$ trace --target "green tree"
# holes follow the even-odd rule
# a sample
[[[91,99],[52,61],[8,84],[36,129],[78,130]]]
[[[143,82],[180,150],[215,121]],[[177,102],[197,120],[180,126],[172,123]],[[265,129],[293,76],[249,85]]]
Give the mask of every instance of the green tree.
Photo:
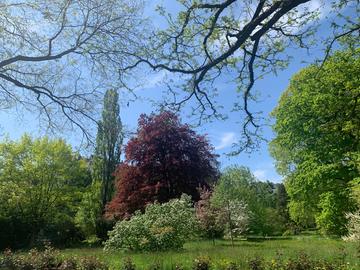
[[[75,222],[77,226],[80,230],[85,238],[85,241],[90,244],[96,244],[101,240],[98,236],[99,232],[99,224],[101,224],[102,207],[101,200],[101,183],[98,181],[93,181],[93,183],[83,192],[81,200],[78,207],[75,218]]]
[[[239,167],[235,166],[226,169],[222,174],[218,183],[215,187],[214,190],[212,199],[215,205],[222,206],[229,214],[231,211],[231,204],[234,202],[241,202],[246,205],[247,210],[250,212],[249,229],[250,233],[261,233],[264,222],[263,217],[263,208],[260,202],[260,197],[256,193],[255,185],[256,179],[249,169],[243,166]]]
[[[291,218],[298,223],[307,226],[315,222],[325,233],[345,234],[346,230],[346,213],[354,210],[354,202],[350,196],[351,190],[350,184],[359,174],[360,128],[360,107],[359,103],[360,93],[359,75],[360,71],[360,49],[349,49],[342,52],[338,52],[331,56],[324,65],[312,65],[302,70],[293,77],[288,88],[283,94],[278,105],[273,112],[276,122],[273,127],[277,137],[270,144],[271,153],[276,160],[278,171],[286,177],[285,185],[290,199],[289,207]]]
[[[116,90],[107,90],[105,94],[103,104],[102,119],[98,125],[98,131],[96,141],[96,145],[94,161],[94,178],[101,181],[102,185],[101,190],[101,199],[103,208],[111,199],[114,191],[114,178],[113,174],[115,171],[116,167],[120,162],[121,152],[121,148],[123,140],[123,129],[120,117],[120,107],[118,101],[119,96]]]
[[[70,146],[60,139],[52,140],[46,137],[39,139],[33,139],[26,134],[18,142],[6,140],[0,144],[0,218],[9,227],[1,226],[4,236],[7,234],[9,242],[1,242],[10,246],[33,244],[41,234],[51,234],[55,237],[55,230],[66,233],[66,226],[71,226],[78,202],[80,198],[81,190],[89,183],[89,175],[86,162],[73,152]]]
[[[224,172],[223,172],[217,185],[215,186],[212,199],[215,205],[221,205],[226,208],[229,208],[231,201],[240,201],[244,203],[249,214],[248,225],[248,232],[253,234],[266,235],[281,234],[285,229],[287,219],[283,217],[283,213],[278,208],[279,202],[283,208],[284,206],[284,201],[280,202],[278,192],[275,184],[268,182],[262,182],[257,180],[256,178],[247,167],[240,166],[228,167]]]

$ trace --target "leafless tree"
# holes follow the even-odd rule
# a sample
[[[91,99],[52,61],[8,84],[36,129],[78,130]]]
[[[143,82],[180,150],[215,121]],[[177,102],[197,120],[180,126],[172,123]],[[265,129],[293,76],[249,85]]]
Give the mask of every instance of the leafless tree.
[[[123,87],[119,69],[129,64],[128,55],[137,54],[142,42],[141,33],[144,29],[142,25],[142,3],[136,0],[2,0],[0,6],[0,109],[18,106],[39,114],[39,119],[50,129],[61,129],[72,127],[80,129],[86,138],[90,140],[89,122],[96,122],[98,109],[105,89]]]
[[[237,83],[239,96],[232,109],[243,113],[242,138],[232,154],[237,154],[244,150],[250,150],[257,146],[259,139],[258,133],[261,123],[259,115],[253,112],[249,106],[250,102],[255,99],[253,88],[256,79],[270,72],[274,72],[287,66],[291,57],[286,50],[289,46],[304,48],[309,50],[314,39],[314,34],[321,16],[321,6],[317,9],[312,8],[311,4],[320,2],[313,0],[209,0],[181,0],[182,9],[175,18],[162,7],[158,7],[160,12],[167,20],[169,28],[158,31],[150,42],[152,47],[140,55],[132,54],[133,63],[125,67],[125,71],[147,66],[156,71],[161,70],[177,74],[185,83],[179,85],[168,83],[168,89],[173,98],[165,104],[179,110],[185,103],[193,102],[193,113],[198,115],[199,121],[226,117],[219,108],[215,96],[219,94],[216,88],[216,82],[226,77],[232,76]],[[335,42],[344,36],[355,35],[358,39],[360,26],[358,18],[355,14],[359,14],[359,0],[339,0],[326,3],[335,15],[328,18],[337,18],[331,23],[327,22],[334,30],[333,36],[327,40],[326,51],[328,55]],[[351,9],[354,18],[342,16],[342,12]],[[181,87],[184,91],[179,91]]]

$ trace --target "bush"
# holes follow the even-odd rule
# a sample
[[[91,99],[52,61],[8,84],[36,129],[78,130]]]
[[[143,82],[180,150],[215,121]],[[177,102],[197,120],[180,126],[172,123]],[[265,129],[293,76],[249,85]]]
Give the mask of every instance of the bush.
[[[204,257],[203,256],[196,258],[194,261],[192,269],[195,270],[209,270],[210,268],[210,259],[208,257]]]
[[[348,235],[342,238],[346,241],[359,242],[360,242],[360,211],[355,212],[357,213],[351,213],[347,214],[348,223],[347,225]]]
[[[147,206],[144,213],[136,212],[130,219],[117,222],[113,231],[109,232],[109,240],[105,242],[105,250],[122,249],[126,249],[138,251],[156,251],[182,248],[185,241],[189,239],[196,225],[194,210],[192,207],[190,197],[186,195],[182,195],[181,199],[175,199],[163,204],[156,203]]]
[[[45,251],[41,252],[36,249],[31,249],[28,254],[21,255],[17,255],[13,254],[9,249],[4,252],[4,257],[1,262],[0,265],[5,267],[5,269],[15,270],[22,269],[30,270],[34,269],[38,270],[47,269],[57,269],[60,263],[58,257],[58,252],[48,246]]]
[[[61,264],[59,267],[59,270],[77,270],[77,261],[73,258],[68,258],[70,259],[65,259]]]
[[[124,270],[134,270],[136,269],[135,265],[132,261],[131,258],[127,257],[128,258],[125,258],[121,269]]]
[[[56,270],[108,270],[108,266],[94,257],[82,257],[78,259],[72,258],[65,258],[65,259],[60,256],[59,252],[50,247],[46,247],[45,251],[40,251],[36,249],[32,249],[26,254],[17,255],[8,250],[4,252],[3,257],[0,261],[0,269],[19,270],[47,270],[51,269]]]
[[[84,257],[80,259],[77,270],[107,270],[108,268],[108,266],[104,263],[100,261],[95,257]]]
[[[258,257],[254,259],[249,261],[249,266],[250,270],[337,270],[354,269],[348,267],[350,266],[346,264],[344,260],[340,259],[329,261],[312,259],[311,257],[304,253],[299,253],[297,256],[286,261],[281,258],[273,259],[270,261],[266,261],[262,258]]]

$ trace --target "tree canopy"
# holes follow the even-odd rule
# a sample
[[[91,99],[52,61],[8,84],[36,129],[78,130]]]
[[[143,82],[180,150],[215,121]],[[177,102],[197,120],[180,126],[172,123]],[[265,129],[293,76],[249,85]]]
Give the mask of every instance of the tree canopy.
[[[140,37],[142,32],[139,28],[142,22],[140,1],[88,0],[81,0],[77,1],[63,0],[50,1],[46,0],[29,0],[25,1],[7,0],[0,2],[0,31],[1,35],[0,58],[0,109],[11,108],[15,106],[19,109],[27,109],[34,113],[38,113],[43,123],[49,128],[62,130],[73,126],[80,129],[86,137],[91,135],[88,122],[96,122],[97,101],[102,95],[104,88],[117,87],[123,84],[118,69],[126,63],[128,54],[137,52],[141,41]]]
[[[76,204],[80,197],[80,191],[90,183],[90,177],[86,162],[79,157],[63,140],[50,140],[49,138],[35,139],[25,135],[17,142],[6,140],[0,144],[0,217],[1,227],[2,247],[11,246],[24,246],[35,243],[40,233],[44,237],[49,237],[46,232],[54,234],[56,239],[56,231],[60,231],[64,240],[74,227],[72,222],[72,218],[76,211]]]
[[[248,232],[252,234],[260,234],[264,235],[281,233],[285,230],[285,226],[288,221],[286,213],[283,208],[284,200],[286,195],[282,194],[278,190],[281,184],[275,184],[268,182],[259,182],[247,167],[241,166],[233,166],[225,169],[220,178],[217,185],[215,186],[212,198],[213,205],[221,206],[229,208],[232,205],[236,205],[240,202],[245,205],[249,215],[248,222]]]
[[[193,111],[193,115],[199,119],[199,123],[212,119],[225,119],[230,111],[237,111],[242,118],[240,131],[242,136],[237,145],[233,150],[233,154],[238,154],[244,150],[251,150],[259,144],[259,128],[263,123],[261,115],[252,110],[250,103],[257,99],[253,89],[256,80],[269,73],[274,73],[286,67],[292,57],[288,49],[290,47],[310,49],[314,43],[320,45],[324,41],[325,58],[340,38],[354,36],[358,39],[359,23],[357,19],[359,11],[359,1],[355,0],[327,1],[322,2],[326,7],[311,8],[320,2],[313,0],[259,0],[255,1],[245,0],[225,0],[221,1],[189,0],[179,0],[176,6],[179,10],[176,15],[161,6],[157,9],[164,18],[168,25],[151,35],[149,44],[140,55],[134,55],[131,63],[123,69],[124,71],[138,67],[142,68],[147,66],[154,70],[160,70],[177,74],[180,79],[180,83],[171,76],[167,84],[169,92],[169,97],[165,103],[171,108],[180,109],[186,104],[191,104]],[[219,83],[223,80],[237,84],[233,106],[226,107],[216,98],[221,95]],[[315,41],[314,33],[318,33],[318,26],[328,24],[332,29],[324,40],[320,38]],[[329,10],[328,16],[322,16],[322,9]],[[352,12],[350,16],[345,15],[348,10]]]
[[[316,220],[317,225],[327,233],[344,234],[346,221],[345,214],[354,209],[354,203],[350,196],[350,183],[354,178],[359,177],[360,125],[360,85],[359,81],[360,67],[360,49],[350,49],[345,51],[334,53],[323,66],[317,65],[312,65],[302,70],[293,77],[288,88],[283,94],[277,107],[273,112],[276,122],[274,126],[276,137],[271,143],[271,152],[277,163],[278,171],[286,177],[286,187],[290,197],[290,214],[295,221],[306,225]]]
[[[129,140],[125,148],[125,161],[118,166],[116,173],[116,194],[113,200],[108,204],[107,215],[111,217],[121,217],[127,214],[131,214],[138,209],[143,209],[147,203],[157,201],[162,204],[172,198],[179,198],[183,192],[191,196],[194,201],[199,199],[198,188],[207,187],[216,181],[218,176],[218,163],[212,147],[208,142],[205,136],[197,135],[187,124],[182,124],[176,115],[168,111],[164,111],[159,114],[143,115],[139,118],[137,134]]]

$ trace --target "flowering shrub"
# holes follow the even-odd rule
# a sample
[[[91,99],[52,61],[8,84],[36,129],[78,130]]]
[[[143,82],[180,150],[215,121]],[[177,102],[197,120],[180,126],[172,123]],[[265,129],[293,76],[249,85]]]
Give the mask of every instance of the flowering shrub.
[[[109,238],[105,245],[105,250],[120,249],[126,249],[140,251],[153,251],[173,249],[180,249],[188,238],[190,237],[196,226],[196,222],[190,198],[188,195],[182,195],[181,199],[175,199],[163,204],[155,203],[147,206],[144,213],[138,211],[128,220],[118,221],[113,230],[109,234]]]
[[[247,231],[249,223],[249,216],[247,208],[247,205],[241,201],[233,200],[235,201],[229,201],[227,206],[225,209],[226,213],[229,218],[229,224],[228,233],[237,236],[244,234]]]
[[[209,270],[210,268],[210,258],[208,257],[200,256],[194,260],[192,269],[195,270]]]
[[[51,269],[56,270],[108,270],[109,268],[106,264],[102,262],[98,259],[94,257],[81,257],[65,258],[61,256],[59,251],[56,250],[49,246],[46,246],[46,250],[42,251],[35,249],[30,250],[27,254],[15,254],[10,251],[12,250],[5,250],[2,258],[0,258],[0,269],[19,270],[47,270]]]
[[[346,241],[359,242],[360,242],[360,211],[355,212],[357,213],[351,213],[347,214],[348,223],[347,227],[348,231],[348,235],[342,238]]]
[[[199,223],[199,226],[202,236],[211,239],[219,238],[223,236],[226,226],[227,219],[226,212],[223,208],[215,206],[211,203],[211,191],[203,189],[200,192],[200,199],[195,205],[196,217]]]

